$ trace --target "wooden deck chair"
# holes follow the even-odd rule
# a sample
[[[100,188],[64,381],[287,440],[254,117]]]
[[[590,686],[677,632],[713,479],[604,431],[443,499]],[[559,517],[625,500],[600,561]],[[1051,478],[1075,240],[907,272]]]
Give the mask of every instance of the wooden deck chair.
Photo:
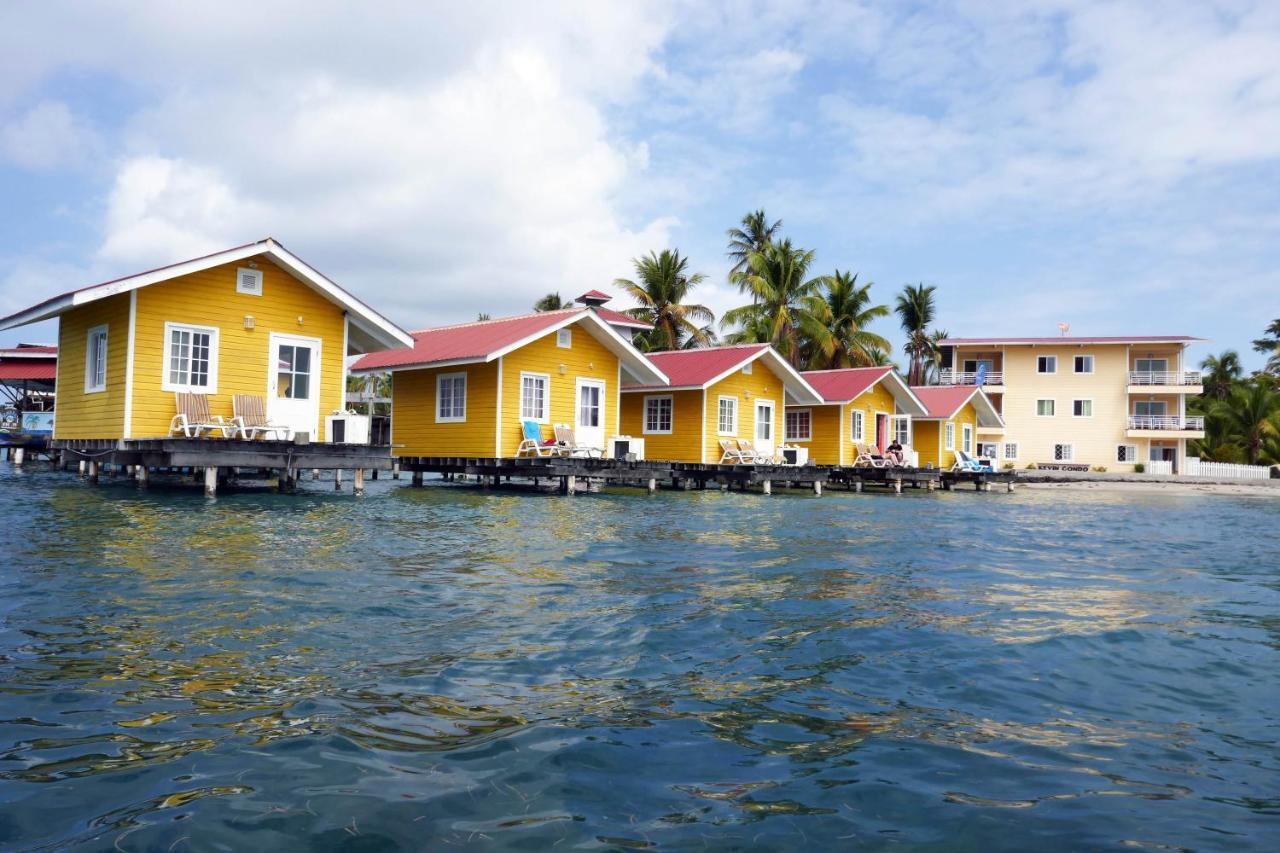
[[[751,440],[739,439],[737,443],[744,456],[750,459],[756,464],[776,464],[776,458],[774,455],[766,453],[756,448]]]
[[[176,415],[171,419],[169,434],[179,433],[188,438],[199,438],[206,432],[221,431],[223,437],[229,438],[235,435],[237,427],[220,416],[213,416],[210,412],[208,395],[194,392],[175,392]]]
[[[517,448],[516,457],[548,457],[562,455],[560,445],[553,439],[544,439],[538,421],[531,419],[521,420],[522,439]]]
[[[290,440],[293,430],[288,426],[271,423],[267,417],[265,400],[262,396],[237,394],[233,396],[233,416],[232,421],[238,429],[241,437],[251,441],[260,435],[274,434],[273,437],[278,440]]]
[[[556,424],[553,428],[556,441],[566,456],[581,458],[603,458],[604,453],[602,448],[577,445],[574,429],[569,424]]]
[[[746,453],[740,447],[739,442],[735,439],[720,439],[719,444],[722,451],[722,455],[718,464],[754,464],[754,457],[748,457]]]
[[[862,443],[856,443],[855,448],[857,452],[857,456],[853,464],[856,467],[889,468],[893,464],[880,453],[871,450],[868,446]]]

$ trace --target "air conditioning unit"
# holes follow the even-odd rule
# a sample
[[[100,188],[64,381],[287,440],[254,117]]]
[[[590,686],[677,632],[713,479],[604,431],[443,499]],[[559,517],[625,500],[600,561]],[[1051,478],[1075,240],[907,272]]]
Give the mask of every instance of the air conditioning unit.
[[[370,419],[368,415],[349,413],[337,413],[325,417],[325,435],[328,443],[368,445],[370,437]]]

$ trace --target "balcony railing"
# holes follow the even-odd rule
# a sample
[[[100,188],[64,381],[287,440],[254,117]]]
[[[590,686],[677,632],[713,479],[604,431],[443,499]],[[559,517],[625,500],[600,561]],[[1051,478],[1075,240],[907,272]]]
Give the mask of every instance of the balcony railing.
[[[977,372],[971,372],[948,370],[941,370],[939,385],[970,385],[975,384],[977,377]],[[1003,385],[1003,373],[996,371],[987,371],[985,379],[985,385]]]
[[[1127,383],[1131,386],[1194,386],[1203,385],[1201,371],[1191,371],[1130,371]]]
[[[1180,417],[1176,416],[1130,416],[1128,420],[1128,430],[1181,430],[1204,431],[1204,418],[1199,416]]]

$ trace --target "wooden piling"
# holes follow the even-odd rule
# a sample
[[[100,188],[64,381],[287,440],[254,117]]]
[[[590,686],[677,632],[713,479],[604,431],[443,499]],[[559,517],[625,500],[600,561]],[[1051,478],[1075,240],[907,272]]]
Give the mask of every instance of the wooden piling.
[[[25,448],[21,447],[17,447],[13,449],[13,465],[16,467],[20,467],[23,465],[25,453]]]
[[[772,481],[767,479],[762,481],[762,488],[763,494],[767,496],[772,494]]]
[[[342,469],[334,469],[334,485],[335,491],[341,491],[342,487]]]
[[[423,472],[414,470],[411,475],[411,485],[414,487],[422,487],[424,479]]]
[[[353,493],[357,496],[363,496],[365,492],[365,469],[361,468],[356,468],[354,472],[354,480]]]
[[[87,477],[89,482],[94,484],[98,483],[99,479],[98,462],[95,460],[89,460],[87,464]]]
[[[647,481],[647,492],[650,494],[655,494],[657,491],[657,483],[656,478],[650,477]]]
[[[212,497],[216,495],[217,490],[219,467],[206,467],[204,470],[204,492],[206,496]]]
[[[823,492],[823,483],[819,480],[815,480],[813,483],[814,492],[816,496],[821,496]]]

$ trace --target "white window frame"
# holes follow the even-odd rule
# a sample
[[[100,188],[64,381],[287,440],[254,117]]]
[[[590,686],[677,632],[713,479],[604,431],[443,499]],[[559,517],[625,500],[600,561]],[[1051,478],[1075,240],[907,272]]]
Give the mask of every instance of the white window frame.
[[[571,349],[572,345],[572,329],[568,328],[564,328],[557,331],[556,340],[556,346],[559,348]]]
[[[1116,462],[1119,464],[1133,464],[1138,462],[1138,446],[1135,444],[1119,444],[1117,447]]]
[[[1143,417],[1160,418],[1168,416],[1169,405],[1167,400],[1134,400],[1132,408],[1132,417]],[[1157,404],[1164,407],[1163,411],[1159,414],[1154,414],[1150,413],[1150,407]],[[1144,414],[1138,414],[1138,408],[1141,405],[1148,407],[1148,413]]]
[[[753,441],[761,441],[776,442],[776,425],[777,405],[773,400],[758,398],[753,402]],[[760,406],[769,406],[770,417],[767,422],[769,426],[769,437],[765,438],[760,436],[760,427],[762,422],[759,416]]]
[[[86,336],[85,365],[85,378],[84,393],[98,393],[106,391],[109,348],[109,331],[108,324],[102,324],[88,329]],[[100,383],[97,379],[97,341],[100,337],[102,341],[101,350],[101,356],[102,378]]]
[[[551,374],[521,371],[520,376],[519,405],[518,411],[520,420],[535,420],[541,424],[550,424],[551,398]],[[526,415],[526,390],[525,383],[526,379],[540,380],[544,383],[543,404],[542,412],[537,416]]]
[[[953,451],[956,449],[955,436],[955,426],[954,422],[949,421],[945,423],[944,432],[944,449],[948,451]]]
[[[648,395],[643,398],[642,421],[642,434],[649,435],[673,435],[674,421],[674,395],[666,394],[664,395]],[[668,429],[659,428],[651,429],[649,425],[650,421],[649,416],[651,403],[658,403],[665,400],[668,405]],[[660,417],[656,420],[660,423]]]
[[[161,390],[169,392],[189,392],[207,394],[216,394],[218,386],[218,371],[220,331],[218,327],[202,326],[184,323],[166,322],[164,326]],[[208,385],[204,386],[174,383],[170,381],[172,335],[173,331],[183,331],[210,335],[209,351]],[[191,376],[188,362],[188,378]]]
[[[261,270],[246,268],[238,268],[236,272],[236,292],[240,294],[249,295],[259,297],[263,296],[263,274]],[[246,289],[244,286],[244,279],[246,276],[251,278],[255,281],[256,289]]]
[[[1041,418],[1050,418],[1056,416],[1056,398],[1038,398],[1036,401],[1035,416]],[[1052,411],[1048,414],[1041,414],[1040,409],[1040,404],[1044,402],[1050,402]]]
[[[865,442],[865,412],[859,409],[855,409],[851,411],[850,433],[852,442]]]
[[[1057,355],[1042,355],[1037,357],[1037,374],[1044,375],[1049,375],[1056,374],[1057,370]],[[1046,360],[1048,365],[1053,369],[1045,370],[1041,370],[1041,359]]]
[[[1143,357],[1134,359],[1134,372],[1150,372],[1154,373],[1161,372],[1168,372],[1169,359],[1166,357]],[[1141,362],[1147,362],[1147,369],[1145,370],[1137,366]],[[1163,364],[1163,367],[1156,369],[1152,362],[1157,362]]]
[[[812,408],[793,408],[784,411],[784,441],[807,442],[812,440]],[[789,417],[794,414],[798,419],[801,414],[806,416],[807,431],[802,435],[792,433]]]
[[[974,451],[974,430],[972,425],[964,422],[961,429],[961,443],[963,452],[972,455]]]
[[[1003,446],[1003,458],[1006,460],[1016,460],[1018,457],[1018,442],[1005,442]]]
[[[1073,355],[1073,373],[1080,375],[1090,375],[1094,373],[1095,363],[1095,359],[1093,355],[1089,354]],[[1088,369],[1082,370],[1078,369],[1077,359],[1087,359]]]
[[[975,446],[975,455],[981,458],[993,459],[998,459],[1000,454],[1000,446],[998,442],[986,442],[978,441]],[[984,446],[991,448],[995,451],[986,455],[982,452]]]
[[[889,419],[889,437],[891,441],[896,441],[904,447],[912,447],[913,435],[913,426],[911,417],[908,415],[891,415]],[[898,432],[900,424],[905,424],[904,436],[905,440],[899,440]]]
[[[464,372],[439,373],[436,377],[435,418],[435,423],[465,423],[467,419],[468,374]],[[453,381],[460,379],[462,383],[462,416],[450,415],[442,415],[441,405],[442,399],[442,387],[446,381]]]
[[[1073,400],[1072,405],[1072,417],[1088,419],[1093,417],[1093,398],[1078,398]],[[1076,405],[1083,403],[1088,403],[1088,414],[1076,414]]]
[[[737,436],[739,423],[738,416],[738,397],[729,395],[719,395],[717,403],[717,434],[721,436]],[[731,403],[730,411],[732,420],[731,429],[727,431],[724,428],[725,421],[723,417],[724,411],[724,405],[726,402]]]
[[[1061,462],[1070,463],[1074,462],[1074,445],[1071,443],[1065,443],[1055,442],[1053,445],[1054,462]],[[1065,455],[1060,455],[1060,448],[1065,448]]]

